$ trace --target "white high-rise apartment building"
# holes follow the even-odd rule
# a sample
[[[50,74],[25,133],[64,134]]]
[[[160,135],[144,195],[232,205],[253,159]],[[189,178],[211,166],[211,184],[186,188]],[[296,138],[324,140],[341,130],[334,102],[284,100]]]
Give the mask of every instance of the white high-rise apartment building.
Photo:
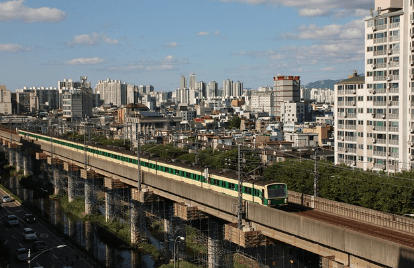
[[[189,87],[190,91],[191,89],[195,89],[196,81],[196,74],[190,74],[189,77]]]
[[[185,76],[183,75],[181,75],[180,78],[180,89],[184,89],[187,88],[187,80]]]
[[[103,99],[105,104],[112,104],[117,106],[126,105],[127,99],[127,84],[123,83],[119,80],[112,80],[109,78],[106,80],[99,80],[98,83],[95,88],[95,92],[99,91],[101,95],[101,99]]]
[[[205,96],[209,99],[215,98],[218,97],[218,83],[215,81],[210,81],[207,86],[207,91],[206,89],[207,96]]]
[[[238,81],[233,84],[233,92],[232,96],[238,98],[242,96],[243,94],[243,83],[242,83]]]
[[[223,81],[223,96],[224,98],[228,98],[232,97],[233,83],[233,81],[229,79]]]
[[[414,159],[414,101],[413,97],[414,79],[414,56],[414,31],[413,2],[409,0],[375,0],[376,14],[365,20],[365,88],[358,83],[347,83],[347,80],[341,82],[336,85],[335,99],[336,105],[335,162],[351,164],[364,169],[383,170],[390,172],[410,170]]]

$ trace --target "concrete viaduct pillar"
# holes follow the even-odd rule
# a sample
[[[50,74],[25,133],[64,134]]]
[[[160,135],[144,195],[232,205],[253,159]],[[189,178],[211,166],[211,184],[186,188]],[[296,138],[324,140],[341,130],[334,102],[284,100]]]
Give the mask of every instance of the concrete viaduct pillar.
[[[23,169],[23,158],[22,154],[23,154],[20,149],[21,148],[17,148],[15,149],[16,161],[16,170],[19,171]]]
[[[92,214],[93,212],[94,192],[94,186],[95,180],[102,179],[102,175],[101,175],[97,173],[93,170],[88,170],[82,169],[81,172],[81,176],[84,180],[84,184],[85,204],[85,214]]]
[[[53,165],[53,176],[54,194],[57,195],[62,195],[63,191],[64,181],[64,175],[62,162],[56,159],[52,159],[51,161],[51,165]],[[48,160],[49,162],[49,157]]]
[[[222,238],[221,240],[222,234],[222,226],[213,220],[209,218],[208,225],[208,267],[211,268],[219,268],[223,260],[222,257],[220,248],[221,246]]]
[[[35,155],[36,160],[40,160],[40,162],[42,166],[41,171],[41,176],[40,174],[42,181],[43,185],[47,185],[48,183],[48,172],[47,159],[47,155],[44,153],[42,153],[36,152],[36,157]]]
[[[140,242],[141,240],[143,231],[145,227],[145,217],[145,213],[142,202],[141,201],[141,194],[139,193],[137,188],[132,188],[131,191],[130,205],[131,209],[131,243],[136,244]]]
[[[113,197],[115,190],[107,188],[105,188],[105,218],[106,222],[109,222],[113,220],[114,218],[114,197]]]
[[[9,152],[9,165],[15,167],[16,165],[16,149],[14,148],[10,148],[10,146],[8,150]]]
[[[71,202],[72,202],[76,196],[77,184],[78,178],[80,174],[80,168],[74,164],[65,162],[63,166],[64,170],[67,172],[68,176],[68,189],[67,187],[68,201]]]
[[[27,176],[33,175],[33,169],[32,171],[33,165],[32,155],[28,152],[25,152],[23,156],[23,167],[24,175]]]

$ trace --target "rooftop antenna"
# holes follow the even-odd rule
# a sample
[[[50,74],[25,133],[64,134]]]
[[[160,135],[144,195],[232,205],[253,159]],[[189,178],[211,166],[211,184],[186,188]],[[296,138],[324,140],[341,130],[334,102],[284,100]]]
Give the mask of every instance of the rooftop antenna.
[[[371,6],[370,11],[371,18],[372,17],[374,17],[374,10]]]
[[[377,14],[378,16],[381,15],[381,7],[378,7],[377,10]]]

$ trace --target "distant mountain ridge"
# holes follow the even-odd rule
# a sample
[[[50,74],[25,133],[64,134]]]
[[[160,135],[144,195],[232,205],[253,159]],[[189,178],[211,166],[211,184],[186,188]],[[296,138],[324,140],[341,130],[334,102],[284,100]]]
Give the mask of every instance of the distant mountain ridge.
[[[334,90],[334,85],[342,80],[334,80],[328,79],[326,80],[320,80],[315,82],[311,82],[305,85],[304,87],[307,88],[328,88]]]

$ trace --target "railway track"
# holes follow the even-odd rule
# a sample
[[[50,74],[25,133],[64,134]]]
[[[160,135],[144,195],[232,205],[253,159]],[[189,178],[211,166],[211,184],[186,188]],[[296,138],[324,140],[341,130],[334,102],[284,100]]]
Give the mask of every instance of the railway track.
[[[278,207],[277,209],[288,212],[297,214],[297,215],[317,220],[325,223],[330,224],[361,233],[372,236],[409,247],[414,248],[414,235],[409,234],[402,232],[396,231],[355,220],[315,210],[309,208],[294,204],[288,204],[290,205]]]

